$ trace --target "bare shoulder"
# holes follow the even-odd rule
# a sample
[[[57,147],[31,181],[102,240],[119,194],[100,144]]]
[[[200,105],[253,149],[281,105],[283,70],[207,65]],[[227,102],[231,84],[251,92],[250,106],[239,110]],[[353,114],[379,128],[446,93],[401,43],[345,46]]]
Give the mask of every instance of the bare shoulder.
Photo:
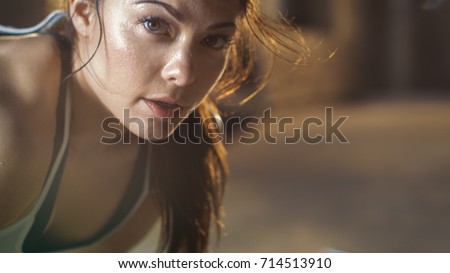
[[[56,43],[52,37],[48,36],[36,36],[4,38],[0,39],[0,84],[0,143],[11,143],[11,141],[20,142],[23,137],[34,135],[38,128],[43,129],[51,129],[50,125],[47,121],[51,115],[53,115],[57,100],[60,81],[60,59]],[[5,149],[0,149],[0,152]]]
[[[47,90],[59,84],[60,64],[60,55],[55,40],[49,35],[32,35],[21,37],[10,37],[0,39],[0,68],[2,72],[0,76],[0,95],[2,99],[6,99],[8,103],[12,103],[28,105],[39,102],[46,97],[41,97],[46,94],[51,94],[48,92],[43,92],[43,89]]]
[[[12,222],[24,212],[34,199],[42,184],[31,182],[43,180],[50,156],[54,131],[54,111],[56,104],[60,78],[60,58],[56,44],[51,36],[26,36],[26,37],[0,38],[0,83],[0,227]]]

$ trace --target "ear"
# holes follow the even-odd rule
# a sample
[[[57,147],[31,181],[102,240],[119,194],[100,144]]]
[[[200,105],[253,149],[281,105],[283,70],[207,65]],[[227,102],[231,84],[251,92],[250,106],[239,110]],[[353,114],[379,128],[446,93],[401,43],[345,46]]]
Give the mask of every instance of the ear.
[[[69,10],[73,25],[78,35],[86,37],[92,33],[92,29],[98,20],[96,14],[96,9],[94,1],[90,0],[69,0]]]

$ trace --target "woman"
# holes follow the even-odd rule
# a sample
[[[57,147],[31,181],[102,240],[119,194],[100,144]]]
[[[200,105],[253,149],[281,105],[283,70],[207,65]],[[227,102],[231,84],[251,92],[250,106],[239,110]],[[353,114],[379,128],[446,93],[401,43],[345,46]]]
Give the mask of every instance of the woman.
[[[252,45],[255,37],[277,55],[284,46],[300,56],[303,50],[299,32],[286,43],[287,33],[296,29],[288,25],[270,21],[259,12],[257,0],[68,0],[70,20],[58,13],[36,34],[7,37],[0,40],[0,207],[0,252],[45,252],[60,251],[121,252],[129,250],[161,218],[160,251],[177,252],[199,252],[208,250],[210,224],[213,220],[220,227],[221,201],[227,170],[223,144],[214,140],[217,111],[212,97],[220,98],[233,93],[248,77],[252,69]],[[198,132],[202,132],[199,142],[192,142]],[[8,34],[20,34],[11,30]]]

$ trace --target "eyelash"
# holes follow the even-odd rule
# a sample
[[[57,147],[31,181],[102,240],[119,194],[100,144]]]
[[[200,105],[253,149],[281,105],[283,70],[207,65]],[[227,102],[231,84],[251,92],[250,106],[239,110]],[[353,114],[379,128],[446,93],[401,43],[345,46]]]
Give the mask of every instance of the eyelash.
[[[139,22],[145,27],[148,32],[155,34],[165,34],[170,31],[168,22],[165,20],[157,16],[152,16],[148,17],[139,19]],[[153,31],[149,28],[148,23],[152,22],[156,22],[154,21],[158,22],[167,29],[165,32],[161,33],[157,32],[160,30],[158,29],[157,31]]]
[[[147,17],[139,19],[139,21],[145,28],[149,33],[155,34],[159,34],[164,35],[169,34],[170,30],[169,26],[170,26],[168,22],[158,16],[149,16],[151,17]],[[233,46],[234,42],[233,38],[225,35],[211,35],[213,36],[209,36],[202,40],[202,43],[214,50],[223,50],[229,48],[232,44]],[[161,33],[157,32],[160,30],[153,31],[149,28],[148,23],[152,22],[156,22],[155,21],[159,22],[163,27],[167,28],[167,30]],[[214,38],[223,39],[223,46],[217,47],[217,48],[213,46],[209,45],[208,45],[206,41],[211,38]]]
[[[229,48],[230,46],[234,44],[234,40],[231,37],[223,35],[212,35],[214,36],[209,36],[203,40],[206,44],[206,40],[210,38],[216,38],[223,39],[223,46],[216,48],[212,46],[206,45],[216,50],[221,50]]]

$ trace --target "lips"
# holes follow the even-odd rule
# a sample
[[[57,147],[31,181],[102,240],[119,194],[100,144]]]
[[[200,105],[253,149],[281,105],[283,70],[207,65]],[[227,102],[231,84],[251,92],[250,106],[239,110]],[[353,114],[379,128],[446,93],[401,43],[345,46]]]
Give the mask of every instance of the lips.
[[[174,100],[169,98],[153,99],[144,99],[146,98],[142,99],[149,109],[153,112],[156,117],[163,118],[170,118],[174,117],[177,111],[181,111],[182,107]],[[178,113],[179,116],[182,113]]]

